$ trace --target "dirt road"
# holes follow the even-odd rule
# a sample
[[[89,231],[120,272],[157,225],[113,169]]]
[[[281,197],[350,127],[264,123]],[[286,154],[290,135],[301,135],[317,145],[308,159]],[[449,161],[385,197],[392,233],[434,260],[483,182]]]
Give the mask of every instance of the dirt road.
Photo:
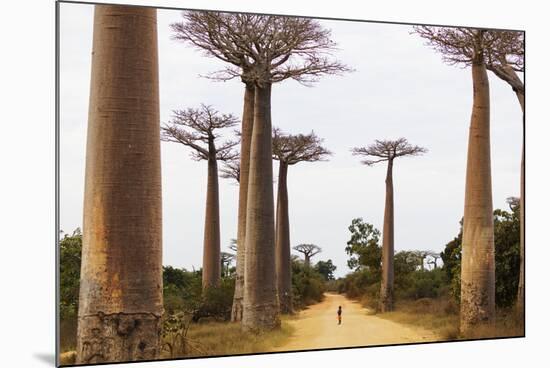
[[[302,312],[296,317],[289,321],[295,330],[289,341],[285,345],[277,347],[276,350],[280,351],[327,348],[389,344],[432,341],[438,340],[438,336],[429,331],[413,328],[380,318],[374,315],[367,315],[368,311],[358,303],[348,299],[344,295],[326,293],[324,302],[312,306]],[[343,313],[342,324],[338,326],[336,313],[338,306],[342,306]]]

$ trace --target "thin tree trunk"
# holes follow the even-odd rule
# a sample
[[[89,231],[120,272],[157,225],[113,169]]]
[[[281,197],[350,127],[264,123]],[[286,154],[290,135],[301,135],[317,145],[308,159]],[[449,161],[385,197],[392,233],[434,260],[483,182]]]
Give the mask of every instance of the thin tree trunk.
[[[466,182],[464,218],[462,246],[461,277],[461,312],[460,331],[465,336],[471,336],[477,326],[481,323],[493,323],[495,314],[495,278],[494,243],[490,143],[490,116],[489,85],[485,65],[474,63],[472,67],[473,87],[474,98],[469,137]]]
[[[289,314],[293,312],[292,303],[291,266],[290,255],[290,242],[289,219],[287,180],[288,164],[281,161],[279,162],[278,190],[277,203],[276,240],[276,265],[279,299],[280,307],[282,313]]]
[[[151,8],[95,5],[90,102],[89,109],[84,200],[83,241],[77,336],[77,364],[87,364],[156,359],[160,351],[161,316],[163,312],[160,147],[160,136],[156,10]]]
[[[246,251],[242,326],[245,331],[254,331],[274,329],[280,326],[278,297],[275,270],[274,214],[273,193],[272,151],[271,112],[270,106],[271,94],[271,84],[264,87],[255,87],[254,120],[250,155],[245,246]]]
[[[524,218],[524,201],[525,189],[524,176],[525,172],[524,153],[524,141],[522,138],[522,149],[520,181],[520,266],[518,288],[517,292],[516,307],[517,312],[519,312],[522,316],[524,312],[524,287],[525,283],[524,278],[525,227]],[[493,67],[491,70],[500,78],[509,84],[515,92],[523,114],[522,118],[523,138],[525,133],[524,84],[515,71],[510,65],[506,63],[506,60],[501,60],[501,67]]]
[[[394,210],[393,187],[392,171],[393,167],[393,158],[388,161],[386,181],[386,193],[384,219],[383,232],[382,257],[382,277],[379,308],[380,308],[381,312],[393,311],[393,295],[394,273]]]
[[[231,321],[236,322],[242,320],[243,308],[242,304],[244,291],[245,247],[246,223],[247,196],[248,188],[250,149],[254,116],[254,85],[247,83],[245,88],[241,136],[240,169],[239,186],[238,220],[237,239],[236,275],[234,296],[232,308]]]
[[[220,236],[219,209],[219,197],[218,174],[217,161],[215,155],[215,148],[212,141],[209,145],[210,158],[208,160],[208,174],[206,206],[203,251],[203,260],[202,283],[203,288],[214,287],[218,287],[220,283],[221,273]]]
[[[520,268],[518,284],[518,288],[516,306],[517,311],[523,316],[525,303],[525,262],[525,177],[525,150],[523,140],[522,142],[522,149],[520,181]],[[518,91],[517,90],[516,94],[520,104],[523,115],[522,121],[523,131],[523,137],[525,134],[525,123],[524,119],[525,115],[524,106],[524,94]]]

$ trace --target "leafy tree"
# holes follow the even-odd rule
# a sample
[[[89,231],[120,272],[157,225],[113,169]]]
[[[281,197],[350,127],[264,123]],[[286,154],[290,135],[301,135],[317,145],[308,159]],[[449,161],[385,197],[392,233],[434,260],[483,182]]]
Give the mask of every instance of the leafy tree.
[[[325,281],[334,280],[335,280],[334,274],[333,273],[336,269],[337,267],[333,264],[331,259],[330,259],[326,261],[318,261],[314,268],[318,273],[322,275],[325,280]]]
[[[376,274],[379,274],[381,270],[381,248],[379,244],[380,235],[380,231],[371,224],[364,222],[362,218],[357,218],[352,220],[352,222],[348,229],[351,233],[351,237],[347,244],[345,251],[350,257],[347,262],[349,268],[353,270],[357,270],[364,267]]]
[[[300,260],[296,258],[292,260],[292,303],[294,307],[299,309],[322,300],[325,289],[325,281],[323,275],[317,272],[314,267],[310,267]]]
[[[61,239],[59,244],[60,250],[60,306],[61,320],[77,316],[80,282],[81,255],[82,247],[82,234],[80,228],[76,228],[71,235],[67,234]]]
[[[511,203],[511,211],[496,209],[493,213],[495,238],[495,302],[498,307],[509,307],[513,305],[516,300],[519,280],[520,266],[520,206]],[[457,301],[460,301],[460,294],[461,290],[460,285],[462,241],[462,230],[455,238],[446,245],[445,249],[441,254],[444,263],[442,268],[445,273],[447,279],[451,284],[451,293]]]

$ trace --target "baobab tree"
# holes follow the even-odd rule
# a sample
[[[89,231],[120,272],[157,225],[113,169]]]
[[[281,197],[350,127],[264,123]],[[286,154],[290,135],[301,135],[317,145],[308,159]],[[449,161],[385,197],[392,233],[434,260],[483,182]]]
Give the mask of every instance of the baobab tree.
[[[495,317],[495,277],[494,236],[490,144],[490,107],[489,84],[487,73],[487,65],[494,64],[497,59],[491,51],[499,45],[505,33],[481,29],[459,28],[446,28],[422,26],[414,28],[416,33],[427,40],[427,44],[443,55],[443,61],[453,65],[457,64],[471,67],[473,87],[473,103],[469,132],[462,245],[460,331],[465,336],[470,336],[479,323],[493,324]]]
[[[429,264],[433,265],[433,270],[437,269],[438,260],[441,259],[441,254],[436,252],[430,251],[428,251],[428,257],[430,257],[430,258],[427,262],[427,264]]]
[[[226,252],[221,252],[220,256],[222,271],[222,276],[227,277],[229,276],[229,269],[231,264],[235,258],[235,254],[230,253]]]
[[[226,161],[234,159],[238,154],[232,149],[239,143],[235,141],[226,141],[217,147],[216,142],[220,136],[219,130],[235,126],[238,122],[237,118],[230,114],[221,114],[212,107],[203,104],[200,108],[189,108],[185,110],[175,110],[171,121],[162,127],[162,141],[180,143],[192,149],[192,158],[198,161],[207,160],[208,166],[205,221],[204,230],[203,257],[202,284],[203,288],[219,286],[221,275],[220,262],[220,231],[219,206],[218,161]]]
[[[240,181],[240,158],[238,157],[233,158],[235,159],[225,161],[221,169],[220,168],[221,176],[222,178],[235,180],[238,184]]]
[[[426,258],[429,256],[430,252],[428,251],[416,250],[418,251],[413,251],[414,256],[417,258],[419,266],[420,266],[420,270],[424,271],[425,269],[424,265],[425,263]]]
[[[322,248],[314,244],[300,244],[298,245],[293,247],[294,250],[298,252],[303,254],[304,258],[304,263],[306,267],[310,267],[311,263],[311,258],[316,255],[322,252]]]
[[[357,155],[366,158],[361,162],[367,166],[371,166],[381,162],[387,162],[386,187],[386,192],[384,218],[382,237],[382,277],[380,293],[379,309],[383,312],[393,311],[394,257],[394,208],[393,185],[393,163],[396,158],[408,156],[417,156],[427,152],[427,149],[409,144],[405,138],[400,138],[396,140],[377,140],[372,144],[367,147],[357,147],[352,149],[353,155]]]
[[[242,319],[243,330],[259,330],[276,328],[280,325],[275,273],[274,215],[272,180],[271,123],[271,85],[291,78],[305,84],[315,82],[324,74],[339,74],[351,69],[331,58],[331,52],[335,50],[335,45],[330,39],[330,31],[322,28],[315,20],[302,18],[245,14],[228,14],[216,12],[192,11],[183,13],[184,22],[172,24],[174,38],[189,43],[209,56],[222,60],[228,64],[227,68],[210,76],[220,81],[239,77],[245,84],[245,102],[243,112],[239,206],[237,273],[232,320]]]
[[[96,5],[94,15],[91,80],[89,106],[84,196],[83,239],[76,354],[76,364],[89,364],[156,359],[160,353],[161,319],[163,313],[161,203],[158,65],[156,10],[152,8],[108,5]]]
[[[287,314],[292,312],[292,287],[291,283],[290,234],[287,179],[288,171],[289,166],[302,162],[315,162],[324,160],[332,153],[322,146],[322,139],[316,136],[313,131],[305,136],[304,134],[292,135],[283,133],[279,128],[273,129],[272,143],[273,159],[278,160],[279,166],[277,204],[275,237],[276,243],[276,270],[278,290],[281,312]]]
[[[524,83],[517,73],[524,73],[524,33],[512,31],[491,31],[497,33],[498,36],[492,44],[487,57],[487,69],[491,71],[502,80],[509,84],[516,95],[523,115],[522,121],[523,133],[525,129],[525,109],[524,105],[525,95]],[[524,268],[525,240],[524,205],[525,184],[524,177],[525,173],[524,148],[524,138],[522,141],[522,150],[520,178],[520,196],[519,200],[520,216],[520,267],[516,307],[517,311],[523,314],[524,308]]]

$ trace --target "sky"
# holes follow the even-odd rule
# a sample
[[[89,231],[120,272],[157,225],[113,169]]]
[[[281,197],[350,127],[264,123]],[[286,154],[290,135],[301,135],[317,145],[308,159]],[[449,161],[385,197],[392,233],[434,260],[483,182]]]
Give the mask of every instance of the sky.
[[[471,69],[443,64],[440,55],[430,48],[406,25],[320,20],[321,24],[332,31],[332,38],[338,45],[337,58],[356,71],[340,76],[326,76],[310,88],[290,80],[274,85],[272,92],[272,124],[289,133],[308,133],[313,129],[333,155],[327,162],[301,163],[290,167],[288,177],[291,244],[314,243],[324,249],[313,261],[332,259],[337,268],[336,277],[347,274],[345,246],[350,237],[348,227],[354,218],[361,217],[382,231],[385,193],[385,164],[366,167],[349,151],[353,147],[370,145],[376,139],[407,138],[411,144],[427,147],[428,153],[422,156],[398,159],[394,165],[395,235],[395,251],[414,249],[442,251],[446,243],[458,234],[463,209],[468,130],[472,100]],[[82,224],[86,137],[91,64],[93,5],[60,3],[60,229],[69,233]],[[161,142],[163,212],[163,264],[190,269],[201,267],[207,171],[207,163],[191,160],[189,148],[175,143]],[[158,21],[161,124],[169,121],[173,110],[209,104],[221,112],[241,116],[244,89],[241,81],[215,82],[200,76],[223,68],[223,64],[171,38],[170,24],[181,20],[181,11],[158,10]],[[494,208],[507,208],[506,197],[519,195],[520,164],[522,135],[520,106],[510,87],[490,73],[491,101],[491,151]],[[232,180],[220,179],[220,210],[222,251],[226,251],[237,230],[238,187]],[[274,179],[278,171],[274,161]]]

